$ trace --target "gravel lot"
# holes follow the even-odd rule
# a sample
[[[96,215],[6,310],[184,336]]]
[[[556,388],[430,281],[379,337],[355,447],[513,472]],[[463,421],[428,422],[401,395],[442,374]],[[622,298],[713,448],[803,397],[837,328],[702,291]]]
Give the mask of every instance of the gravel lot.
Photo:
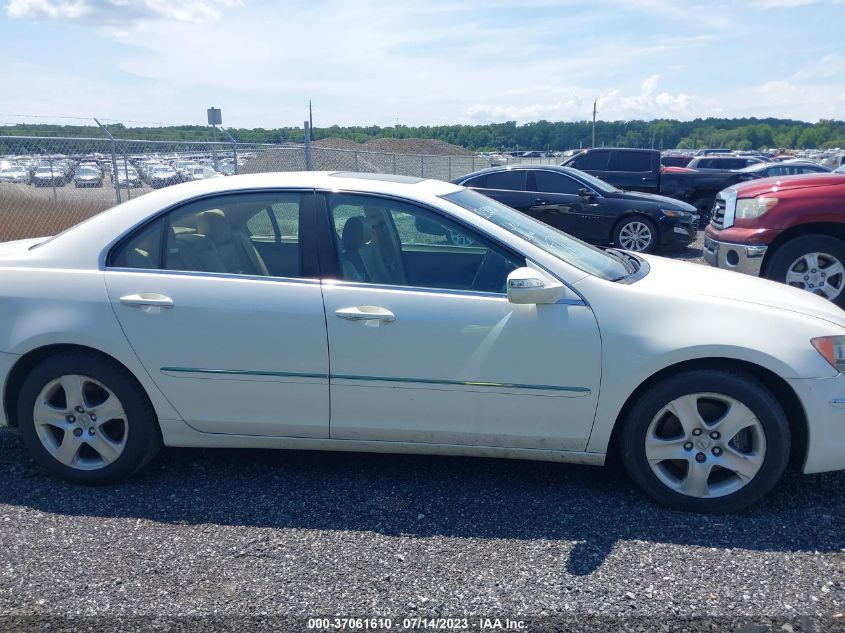
[[[302,630],[313,616],[392,616],[399,631],[404,617],[439,616],[505,617],[528,620],[524,630],[605,630],[812,631],[845,630],[845,473],[804,476],[792,473],[765,502],[744,513],[727,516],[700,516],[666,510],[649,502],[613,469],[485,459],[263,451],[166,450],[142,475],[117,487],[78,487],[47,478],[32,464],[14,432],[0,429],[0,630],[117,628],[114,619],[53,620],[78,616],[132,617],[121,628]],[[692,261],[700,257],[700,244],[675,255]],[[168,619],[201,615],[211,619]]]

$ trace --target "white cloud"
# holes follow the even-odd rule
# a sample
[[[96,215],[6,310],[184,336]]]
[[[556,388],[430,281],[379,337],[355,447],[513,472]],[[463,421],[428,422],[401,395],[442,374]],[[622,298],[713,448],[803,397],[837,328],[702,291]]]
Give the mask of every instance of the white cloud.
[[[6,7],[7,14],[12,18],[78,21],[94,25],[130,25],[147,20],[169,19],[186,22],[201,23],[218,20],[221,16],[221,9],[238,5],[241,0],[11,0]]]
[[[845,79],[845,55],[835,54],[829,54],[816,61],[807,64],[793,75],[791,79],[798,80],[806,80],[829,79],[836,77],[840,77]]]

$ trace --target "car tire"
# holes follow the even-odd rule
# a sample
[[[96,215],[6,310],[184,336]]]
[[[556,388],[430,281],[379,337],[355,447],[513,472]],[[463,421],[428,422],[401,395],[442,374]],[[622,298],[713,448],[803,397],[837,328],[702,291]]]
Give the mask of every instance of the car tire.
[[[747,374],[714,370],[693,370],[676,374],[648,388],[634,404],[622,422],[617,447],[626,470],[637,486],[659,503],[680,510],[709,513],[735,512],[753,504],[769,492],[780,480],[788,464],[790,451],[790,431],[786,416],[778,401],[762,383]]]
[[[656,250],[660,239],[659,234],[653,221],[641,215],[626,216],[615,226],[613,234],[613,242],[619,248],[636,252],[650,253]],[[647,243],[639,237],[648,235]],[[631,247],[632,243],[639,246]]]
[[[35,461],[51,474],[75,483],[94,484],[114,482],[135,474],[154,458],[162,446],[161,432],[153,406],[137,380],[121,365],[96,353],[80,351],[69,351],[54,355],[37,364],[25,378],[21,387],[17,411],[20,432],[24,443]],[[102,412],[98,420],[97,411]]]
[[[764,274],[766,278],[806,290],[827,298],[840,307],[845,309],[845,242],[835,237],[820,235],[805,235],[793,239],[785,243],[774,252],[766,266]],[[820,278],[824,271],[835,265],[840,272]],[[809,288],[810,282],[819,280],[825,285],[823,291],[818,284],[814,283],[815,288]],[[813,255],[816,263],[821,265],[812,272]],[[802,272],[806,272],[811,279],[802,279]]]

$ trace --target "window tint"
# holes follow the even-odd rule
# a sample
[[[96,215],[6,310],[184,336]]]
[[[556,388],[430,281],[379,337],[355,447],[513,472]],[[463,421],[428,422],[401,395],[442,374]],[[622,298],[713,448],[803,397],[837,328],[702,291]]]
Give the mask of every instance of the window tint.
[[[301,277],[299,234],[300,193],[270,192],[265,193],[224,195],[189,203],[170,212],[138,232],[117,247],[110,259],[110,266],[268,276]]]
[[[501,293],[505,292],[507,275],[513,270],[524,265],[524,260],[500,248],[475,232],[432,211],[397,200],[357,195],[338,194],[329,196],[329,208],[333,222],[341,279],[378,284]]]
[[[783,166],[773,167],[769,168],[767,172],[767,176],[770,177],[781,176],[786,175],[786,170]]]
[[[592,151],[583,154],[577,157],[571,166],[581,170],[608,170],[608,163],[610,154],[606,151]]]
[[[580,188],[584,188],[584,185],[566,175],[544,170],[533,170],[533,176],[534,180],[533,187],[533,191],[549,193],[570,194],[577,194]]]
[[[652,155],[647,152],[618,151],[611,154],[609,171],[638,172],[650,172],[652,169]]]
[[[510,190],[522,191],[526,190],[526,186],[527,170],[503,170],[487,174],[485,187],[489,189]]]
[[[484,188],[486,181],[486,174],[482,174],[482,175],[472,178],[463,183],[463,186],[468,187]]]

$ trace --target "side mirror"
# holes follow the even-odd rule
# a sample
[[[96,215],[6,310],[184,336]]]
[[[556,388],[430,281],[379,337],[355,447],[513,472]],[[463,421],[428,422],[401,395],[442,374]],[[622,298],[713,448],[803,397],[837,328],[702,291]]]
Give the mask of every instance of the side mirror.
[[[593,193],[590,189],[586,188],[582,188],[578,190],[578,195],[584,198],[588,199],[592,198],[594,194]]]
[[[447,231],[444,226],[428,218],[417,215],[415,218],[415,229],[419,232],[424,234],[437,236],[442,235],[446,235]]]
[[[566,288],[563,284],[532,268],[522,267],[511,272],[507,279],[507,295],[510,302],[516,304],[554,304],[565,295]]]

